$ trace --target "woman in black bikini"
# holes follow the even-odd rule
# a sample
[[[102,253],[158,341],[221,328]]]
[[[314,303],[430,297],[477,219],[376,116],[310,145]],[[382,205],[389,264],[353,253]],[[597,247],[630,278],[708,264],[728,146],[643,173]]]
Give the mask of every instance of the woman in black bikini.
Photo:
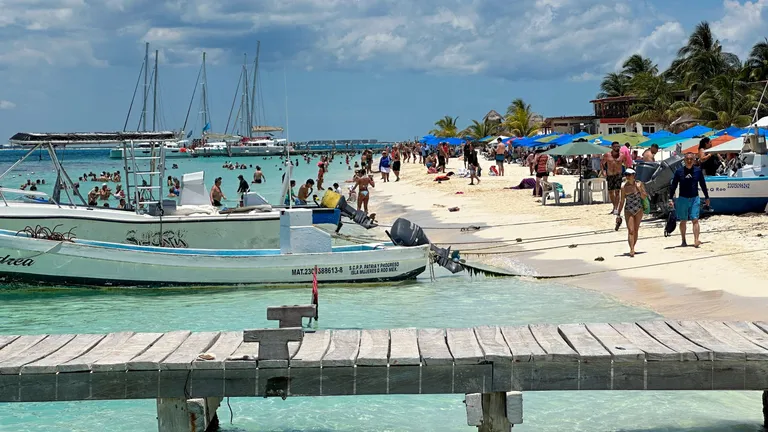
[[[635,247],[638,237],[639,229],[643,216],[643,201],[647,196],[643,183],[636,180],[634,169],[628,168],[625,173],[626,181],[621,190],[620,201],[618,209],[620,213],[623,207],[627,223],[628,235],[628,243],[630,248],[629,257],[635,257]],[[621,221],[621,217],[617,216],[616,230],[620,225]]]

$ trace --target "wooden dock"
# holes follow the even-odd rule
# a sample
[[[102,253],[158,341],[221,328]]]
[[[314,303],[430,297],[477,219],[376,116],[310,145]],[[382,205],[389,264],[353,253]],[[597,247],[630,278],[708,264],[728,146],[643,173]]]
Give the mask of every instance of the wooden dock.
[[[559,390],[768,390],[768,322],[655,321],[651,322],[513,326],[442,329],[340,330],[306,331],[296,327],[228,332],[204,332],[132,333],[0,336],[0,402],[33,402],[154,398],[160,405],[199,398],[204,401],[202,411],[214,411],[221,397],[269,397],[407,394],[467,394],[468,422],[487,430],[509,430],[510,424],[522,422],[522,398],[513,392]],[[496,404],[509,424],[489,426],[489,404]],[[191,430],[179,429],[160,426],[161,430]]]

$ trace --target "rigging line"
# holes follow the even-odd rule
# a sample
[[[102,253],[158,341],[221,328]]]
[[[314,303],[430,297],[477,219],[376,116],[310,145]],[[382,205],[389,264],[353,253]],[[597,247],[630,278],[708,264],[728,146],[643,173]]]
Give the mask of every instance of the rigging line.
[[[140,69],[136,84],[131,101],[124,125],[123,132],[125,132],[126,131],[129,120],[135,100],[135,96],[136,96],[142,75],[143,70],[144,66],[145,66],[143,61],[142,63],[142,67]]]
[[[138,131],[141,129],[142,121],[146,113],[142,113],[142,116],[140,116],[138,125],[136,130]],[[149,90],[148,89],[144,92],[144,96],[146,99],[149,95],[148,92]],[[151,75],[150,73],[149,79],[150,81],[152,80],[154,75],[154,71],[153,70]]]
[[[195,81],[195,84],[186,115],[183,126],[182,130],[186,133],[186,128],[194,100],[197,88],[199,84],[200,78],[200,76],[202,72],[202,64],[199,70],[198,75]]]
[[[733,252],[716,255],[683,259],[681,260],[657,263],[640,265],[614,269],[604,269],[595,271],[566,275],[551,275],[527,276],[535,279],[546,280],[569,278],[587,276],[591,275],[616,272],[654,267],[673,264],[678,264],[709,259],[748,254],[763,252],[768,252],[768,248],[754,250]]]
[[[489,225],[482,225],[484,226],[475,225],[481,229],[501,227],[516,226],[536,224],[552,223],[559,222],[572,221],[580,218],[567,218],[565,219],[547,220],[541,221],[537,221],[521,222],[501,224]],[[438,230],[464,229],[473,227],[473,225],[467,225],[459,227],[457,226],[446,227],[442,226],[434,227],[420,227],[423,229]],[[390,228],[393,226],[380,224],[379,227]]]
[[[513,245],[504,245],[473,249],[460,249],[460,253],[467,255],[494,255],[520,253],[535,252],[544,251],[554,249],[576,246],[585,246],[602,245],[622,242],[626,242],[626,239],[622,239],[593,242],[565,245],[561,245],[531,249],[520,249],[507,251],[487,252],[471,252],[474,251],[487,250]],[[734,229],[716,230],[702,232],[702,234],[747,231],[752,230],[745,228],[741,229],[735,228]],[[638,240],[645,240],[649,239],[662,238],[667,236],[661,235],[660,235],[639,238]]]
[[[231,107],[225,129],[225,135],[228,133],[229,129],[230,122],[232,119],[232,115],[237,98],[240,88],[241,83],[243,78],[243,72],[240,73],[237,85],[236,90],[234,93],[234,95]],[[237,123],[236,119],[234,123]],[[239,109],[238,111],[238,116],[239,114]]]

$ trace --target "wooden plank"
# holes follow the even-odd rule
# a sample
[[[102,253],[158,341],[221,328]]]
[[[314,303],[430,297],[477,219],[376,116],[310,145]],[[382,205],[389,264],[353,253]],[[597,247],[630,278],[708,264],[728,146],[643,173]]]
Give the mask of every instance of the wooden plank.
[[[513,356],[515,362],[542,361],[548,360],[547,353],[539,344],[528,326],[516,327],[502,326],[500,329]]]
[[[566,324],[558,326],[559,333],[579,355],[582,360],[586,358],[602,360],[611,359],[611,354],[602,346],[600,342],[591,335],[584,324]]]
[[[234,354],[243,342],[243,337],[242,332],[221,332],[218,338],[212,346],[205,351],[214,356],[214,360],[204,360],[196,359],[192,365],[192,369],[224,369],[224,363],[227,358]]]
[[[359,352],[361,335],[359,330],[334,330],[331,334],[330,344],[327,351],[322,358],[321,363],[323,367],[354,366]]]
[[[126,363],[127,370],[159,370],[161,362],[180,346],[189,336],[192,332],[186,331],[176,331],[165,333],[150,347],[145,351],[136,357]]]
[[[758,321],[753,323],[755,324],[755,325],[765,332],[768,333],[768,322],[762,321]]]
[[[746,354],[742,351],[714,337],[709,333],[695,321],[675,321],[671,320],[666,323],[679,333],[696,344],[706,348],[712,352],[712,360],[746,360]]]
[[[57,372],[70,372],[89,371],[93,363],[107,355],[115,349],[123,344],[135,334],[134,332],[119,332],[107,334],[94,348],[80,356],[57,366]]]
[[[0,335],[0,349],[1,349],[15,340],[20,336],[18,335]]]
[[[474,328],[474,332],[480,347],[484,355],[484,359],[489,362],[503,362],[507,363],[513,361],[513,357],[500,328],[496,326],[480,326]]]
[[[197,332],[191,334],[179,347],[160,363],[160,370],[183,370],[192,369],[192,364],[200,354],[205,353],[214,343],[219,336],[220,332]]]
[[[0,350],[0,363],[11,359],[19,355],[24,351],[45,339],[47,335],[24,335],[17,338]]]
[[[389,330],[382,329],[376,330],[362,330],[359,353],[355,364],[361,366],[384,366],[388,364],[389,346],[390,339],[389,334]]]
[[[244,369],[256,368],[258,359],[259,343],[257,342],[242,342],[234,352],[224,360],[224,366],[225,370]]]
[[[421,363],[419,351],[418,334],[416,329],[392,329],[390,332],[390,350],[389,365],[420,365]]]
[[[764,332],[757,326],[749,322],[725,322],[726,325],[737,333],[751,342],[763,348],[768,349],[768,333]]]
[[[142,354],[154,344],[157,340],[163,336],[163,333],[135,333],[122,344],[115,346],[113,350],[92,363],[90,369],[95,372],[126,371],[128,362]]]
[[[586,324],[586,328],[593,337],[598,340],[601,344],[611,355],[614,361],[642,361],[645,357],[645,353],[641,350],[609,324],[601,323],[595,323],[591,324]]]
[[[418,329],[418,345],[420,354],[424,365],[449,365],[453,364],[453,358],[447,344],[444,329]]]
[[[684,361],[711,360],[711,352],[707,349],[695,344],[678,333],[671,328],[665,323],[660,321],[649,321],[647,322],[638,322],[637,325],[655,339],[680,355],[680,360]]]
[[[310,332],[305,333],[298,351],[294,357],[290,361],[290,367],[320,367],[324,355],[328,349],[330,343],[331,335],[330,331],[324,330],[312,333]]]
[[[65,363],[86,353],[99,343],[106,335],[104,334],[80,334],[75,336],[72,340],[59,350],[41,359],[22,367],[21,374],[33,374],[56,373],[58,365]]]
[[[549,324],[534,324],[529,326],[531,332],[538,343],[545,352],[547,359],[554,361],[574,361],[578,360],[578,355],[566,342],[561,336],[557,327]]]
[[[707,321],[701,321],[696,323],[703,328],[708,333],[718,340],[722,342],[726,345],[745,354],[746,360],[768,360],[768,350],[751,342],[751,341],[743,337],[740,333],[735,331],[723,322]]]
[[[74,334],[65,334],[61,335],[50,335],[36,344],[19,353],[20,354],[0,363],[0,374],[19,374],[22,366],[36,361],[55,352],[74,338]]]
[[[652,337],[646,332],[634,323],[614,323],[610,325],[624,337],[636,348],[644,352],[647,361],[672,361],[681,359],[681,355],[675,351],[671,349]]]
[[[473,329],[469,328],[450,328],[446,330],[446,339],[448,346],[456,364],[478,364],[484,362],[484,355]]]

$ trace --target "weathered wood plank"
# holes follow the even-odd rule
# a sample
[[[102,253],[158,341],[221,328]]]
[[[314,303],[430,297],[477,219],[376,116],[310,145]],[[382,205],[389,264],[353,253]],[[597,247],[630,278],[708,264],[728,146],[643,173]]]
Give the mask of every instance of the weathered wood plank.
[[[634,323],[614,323],[609,325],[616,330],[630,342],[635,347],[645,353],[646,360],[651,361],[668,361],[681,360],[682,358],[680,354],[658,341]]]
[[[322,359],[330,344],[331,335],[330,331],[324,330],[322,331],[305,333],[298,351],[295,356],[291,359],[289,363],[291,367],[302,367],[306,368],[313,367],[320,367]]]
[[[88,352],[78,357],[57,366],[57,372],[78,372],[89,371],[93,363],[104,357],[130,339],[134,334],[134,332],[118,332],[116,333],[110,333]]]
[[[392,329],[390,332],[390,348],[391,346],[389,361],[390,365],[421,365],[418,341],[417,329]]]
[[[768,322],[762,321],[758,321],[753,323],[755,324],[755,325],[765,332],[768,333]]]
[[[0,363],[0,374],[18,374],[22,366],[36,361],[59,350],[63,346],[73,339],[76,336],[72,334],[61,334],[59,335],[50,335],[36,344],[20,352],[19,354]]]
[[[424,365],[453,365],[453,358],[447,344],[444,329],[418,329],[418,339],[419,351]]]
[[[566,342],[559,333],[558,327],[546,324],[534,324],[529,326],[531,332],[538,343],[546,353],[546,359],[553,361],[578,361],[578,355]]]
[[[768,350],[757,345],[745,338],[738,332],[734,330],[723,322],[707,321],[696,322],[707,332],[715,338],[734,349],[743,352],[747,360],[768,360]]]
[[[86,353],[99,343],[106,335],[104,334],[78,334],[72,340],[57,351],[41,359],[22,367],[21,374],[33,374],[56,373],[58,365],[64,363],[81,356]]]
[[[127,362],[139,356],[152,346],[155,342],[163,336],[163,333],[135,333],[123,343],[116,347],[110,352],[90,364],[90,369],[95,372],[127,371]]]
[[[749,322],[725,322],[726,325],[740,335],[751,342],[765,349],[768,349],[768,333],[762,331],[755,325]]]
[[[469,328],[450,328],[446,330],[446,339],[450,352],[454,359],[455,364],[478,364],[484,361],[484,355],[473,329]]]
[[[15,340],[20,336],[18,335],[0,335],[0,349],[1,349]],[[1,357],[0,357],[1,360],[3,358]]]
[[[559,333],[579,355],[580,359],[585,360],[611,360],[611,354],[601,344],[601,343],[590,334],[585,325],[581,324],[566,324],[558,326]]]
[[[322,358],[322,367],[327,367],[354,366],[359,352],[361,335],[359,330],[334,330],[331,334],[330,344],[327,351]]]
[[[655,339],[669,348],[680,354],[680,359],[684,361],[711,360],[711,351],[692,342],[675,331],[664,322],[656,321],[650,321],[646,322],[639,322],[636,324]]]
[[[645,353],[634,345],[634,344],[609,324],[601,323],[594,323],[590,324],[586,324],[586,328],[593,337],[599,341],[602,345],[611,355],[614,361],[638,361],[642,362],[645,358]]]
[[[486,361],[491,362],[509,363],[513,361],[513,357],[500,328],[496,326],[480,326],[474,328],[474,332],[485,359]]]
[[[173,331],[164,334],[153,344],[145,351],[136,357],[126,363],[127,370],[159,370],[161,362],[180,346],[189,336],[192,333],[189,331]]]
[[[389,346],[389,330],[382,329],[376,330],[362,330],[359,353],[355,363],[360,366],[384,366],[388,364]]]
[[[547,360],[547,352],[539,344],[532,333],[530,328],[526,326],[518,326],[514,327],[508,326],[502,326],[500,329],[513,356],[514,361],[519,362],[542,361]]]
[[[245,369],[256,368],[258,358],[259,344],[258,342],[242,342],[232,354],[225,359],[224,364],[225,370]]]
[[[192,369],[224,369],[224,361],[233,354],[243,342],[242,332],[221,332],[218,338],[213,345],[206,350],[206,353],[214,356],[214,360],[206,360],[196,359],[192,364]]]
[[[48,335],[24,335],[17,338],[0,350],[0,363],[11,359],[19,355],[24,351],[45,339]]]
[[[746,354],[738,349],[729,345],[729,344],[719,340],[711,335],[695,321],[675,321],[671,320],[666,323],[679,333],[691,341],[711,351],[713,360],[745,360]]]
[[[160,363],[160,370],[183,370],[192,369],[192,365],[200,354],[205,353],[214,343],[219,336],[220,332],[197,332],[191,334],[179,347]]]

